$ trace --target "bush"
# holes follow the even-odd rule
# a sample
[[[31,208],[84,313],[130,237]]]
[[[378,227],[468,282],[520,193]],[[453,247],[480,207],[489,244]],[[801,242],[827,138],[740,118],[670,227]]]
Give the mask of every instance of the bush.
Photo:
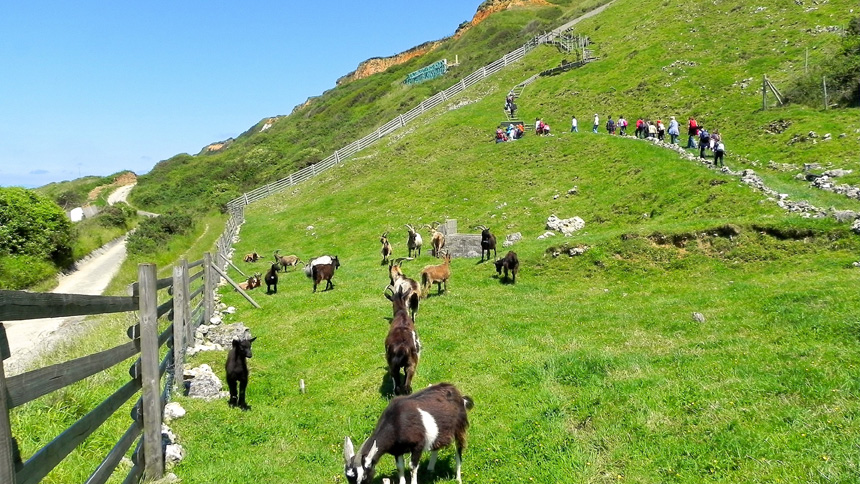
[[[154,218],[150,218],[143,221],[135,232],[128,237],[127,242],[127,248],[128,252],[136,254],[148,254],[156,252],[159,248],[164,246],[173,236],[184,234],[193,228],[193,219],[190,215],[174,212],[170,212]]]
[[[31,256],[39,260],[50,260],[58,266],[67,267],[71,262],[73,235],[72,226],[64,211],[52,200],[33,191],[13,186],[12,188],[0,188],[0,254],[17,256],[22,255]]]
[[[106,207],[99,215],[97,219],[100,225],[110,228],[111,227],[128,228],[130,219],[131,221],[136,215],[136,211],[131,207],[125,203],[120,202],[115,204],[116,205]]]

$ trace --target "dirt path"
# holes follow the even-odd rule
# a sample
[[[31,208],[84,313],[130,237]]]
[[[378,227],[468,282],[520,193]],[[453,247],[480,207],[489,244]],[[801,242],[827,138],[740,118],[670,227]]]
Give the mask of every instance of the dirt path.
[[[75,317],[38,319],[22,321],[12,321],[4,323],[11,353],[11,357],[4,362],[7,376],[21,373],[41,356],[47,354],[62,341],[85,328],[82,323],[84,316]],[[56,293],[95,295],[101,295],[126,259],[126,235],[94,251],[87,259],[78,262],[76,270],[68,275],[60,277],[58,286],[51,292]],[[134,184],[120,187],[107,198],[111,204],[125,200]]]

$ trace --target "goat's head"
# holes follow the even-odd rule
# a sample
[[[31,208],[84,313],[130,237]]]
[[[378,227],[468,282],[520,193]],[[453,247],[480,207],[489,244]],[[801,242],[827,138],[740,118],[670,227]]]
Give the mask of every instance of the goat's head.
[[[505,261],[504,257],[503,259],[498,259],[494,261],[495,267],[497,271],[497,274],[501,274],[501,272],[505,262]]]
[[[249,339],[234,339],[231,344],[238,354],[246,358],[252,358],[252,343],[258,338],[256,337]]]
[[[388,230],[381,235],[380,242],[384,245],[388,243],[388,239],[387,238]]]
[[[346,479],[349,484],[357,484],[368,483],[372,481],[375,473],[375,468],[374,459],[378,452],[378,447],[375,440],[366,455],[356,455],[350,438],[346,436],[344,444],[344,455],[345,465],[344,470]],[[362,446],[361,452],[364,446]]]
[[[479,225],[475,226],[475,229],[481,230],[481,234],[483,239],[485,239],[489,237],[490,236],[490,232],[489,228],[483,225]]]
[[[336,269],[338,269],[340,266],[338,256],[332,256],[332,260],[331,265]]]

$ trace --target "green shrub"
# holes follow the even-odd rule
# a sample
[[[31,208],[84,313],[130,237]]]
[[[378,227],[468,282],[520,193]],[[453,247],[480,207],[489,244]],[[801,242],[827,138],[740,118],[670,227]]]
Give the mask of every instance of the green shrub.
[[[157,217],[144,220],[135,232],[128,237],[127,244],[127,251],[134,254],[151,254],[162,248],[174,235],[182,235],[193,228],[193,219],[190,215],[174,212],[170,212]]]
[[[10,188],[0,188],[0,254],[31,256],[40,260],[50,260],[62,267],[66,267],[72,262],[71,258],[73,238],[72,226],[64,211],[52,200],[31,190],[15,187]]]
[[[134,209],[125,203],[120,202],[112,206],[106,207],[99,215],[97,219],[100,225],[104,227],[113,227],[128,228],[130,221],[137,215]]]

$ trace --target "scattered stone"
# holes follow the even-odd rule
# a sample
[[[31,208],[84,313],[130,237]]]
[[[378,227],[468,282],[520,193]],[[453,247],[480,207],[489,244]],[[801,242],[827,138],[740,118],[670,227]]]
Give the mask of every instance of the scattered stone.
[[[573,257],[575,256],[579,256],[585,253],[590,247],[586,245],[580,245],[569,250],[569,256]]]
[[[502,245],[505,247],[510,247],[523,238],[521,232],[515,232],[507,235],[505,240]]]
[[[554,200],[559,198],[560,195],[559,194],[555,194],[553,197]]]
[[[566,219],[560,219],[554,214],[547,219],[546,226],[547,229],[558,231],[562,233],[567,237],[572,236],[574,232],[578,231],[585,227],[585,222],[579,216]]]
[[[185,455],[185,452],[183,448],[180,444],[168,444],[165,449],[165,460],[166,464],[176,464],[182,461]],[[177,481],[172,481],[170,482],[179,482]]]
[[[306,230],[309,231],[314,230],[314,226],[312,225],[310,225],[306,227]]]
[[[860,235],[860,219],[857,220],[856,219],[852,225],[852,231],[853,231],[859,235]]]
[[[783,172],[794,171],[798,169],[796,165],[788,163],[777,163],[772,160],[768,161],[768,168],[774,170]]]
[[[168,422],[182,417],[186,415],[186,410],[177,402],[170,402],[165,406],[164,411],[164,419]]]
[[[221,324],[223,320],[220,314],[214,314],[210,319],[210,325],[219,325]]]
[[[578,186],[575,186],[568,190],[568,195],[577,195],[578,193]]]
[[[823,175],[836,178],[844,176],[849,175],[854,171],[850,169],[831,169],[823,172]]]
[[[230,306],[228,307],[221,312],[224,314],[233,314],[236,312],[236,308],[232,306]]]
[[[222,382],[214,373],[209,365],[204,364],[199,367],[185,370],[183,377],[188,389],[188,396],[192,398],[198,398],[207,400],[212,400],[222,398]]]
[[[470,258],[476,257],[480,257],[482,255],[477,252],[478,251],[471,250],[466,253],[465,257]]]
[[[698,312],[693,312],[692,315],[692,319],[697,322],[699,323],[703,323],[705,322],[705,318],[703,314]]]
[[[208,342],[225,347],[230,347],[234,339],[251,339],[251,331],[243,323],[238,322],[227,325],[211,326],[202,331],[204,337]],[[204,328],[201,325],[200,329]]]
[[[810,131],[807,136],[808,138],[813,139],[817,138],[818,136],[816,132],[812,131]]]
[[[157,480],[151,481],[151,484],[177,484],[181,482],[181,479],[173,473],[168,473],[162,478]]]
[[[831,133],[827,133],[823,136],[823,140],[830,140],[831,138]]]
[[[537,237],[538,240],[547,239],[545,238],[551,237],[557,235],[553,232],[548,231],[541,235]]]
[[[791,121],[780,119],[781,120],[774,121],[770,123],[764,127],[764,131],[769,134],[780,134],[787,130],[791,125]]]
[[[195,346],[187,348],[186,353],[189,356],[193,356],[200,352],[209,351],[223,351],[224,348],[220,345],[211,343],[202,343],[200,344],[196,344]]]
[[[846,138],[847,136],[847,134],[845,133],[841,133],[839,136],[840,140],[842,138]]]
[[[163,444],[172,444],[177,442],[176,435],[175,435],[170,428],[170,427],[162,423],[161,430],[162,440]]]
[[[849,210],[836,210],[831,208],[832,215],[838,222],[842,223],[846,223],[851,222],[857,219],[860,215],[856,212]]]

